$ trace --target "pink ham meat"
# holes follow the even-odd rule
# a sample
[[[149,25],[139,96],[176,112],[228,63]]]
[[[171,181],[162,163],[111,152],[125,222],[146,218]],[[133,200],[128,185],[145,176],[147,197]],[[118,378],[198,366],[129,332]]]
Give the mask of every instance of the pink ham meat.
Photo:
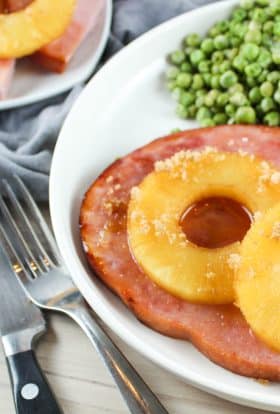
[[[61,73],[65,70],[69,62],[82,42],[97,22],[100,13],[102,2],[99,0],[78,0],[75,13],[71,22],[64,35],[41,49],[32,56],[33,61],[48,70]]]
[[[96,274],[112,289],[143,323],[164,334],[177,338],[190,340],[197,348],[214,362],[236,373],[251,377],[280,381],[280,355],[269,348],[254,335],[237,307],[233,305],[197,305],[186,302],[171,295],[157,286],[141,271],[133,260],[127,243],[126,220],[126,211],[131,188],[139,183],[152,169],[155,161],[169,157],[178,151],[182,150],[212,146],[224,151],[236,151],[240,149],[260,156],[280,167],[280,128],[272,128],[260,126],[221,126],[221,127],[190,130],[159,139],[118,160],[105,170],[89,189],[83,201],[80,215],[81,235],[89,262]]]
[[[0,59],[0,100],[4,99],[6,98],[13,78],[16,62],[14,59]],[[0,0],[0,13],[7,12],[14,12],[23,8],[27,6],[32,0]]]
[[[14,73],[15,65],[15,60],[9,59],[0,59],[0,100],[2,100],[6,98],[11,84]]]

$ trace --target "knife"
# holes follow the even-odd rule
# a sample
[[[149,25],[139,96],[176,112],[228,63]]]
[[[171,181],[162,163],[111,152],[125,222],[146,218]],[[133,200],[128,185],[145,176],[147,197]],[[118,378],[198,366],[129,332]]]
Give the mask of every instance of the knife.
[[[12,386],[14,400],[17,414],[62,414],[62,410],[60,409],[50,388],[39,366],[32,348],[32,342],[46,331],[46,324],[40,310],[28,300],[10,268],[6,258],[0,248],[0,332],[9,372]]]

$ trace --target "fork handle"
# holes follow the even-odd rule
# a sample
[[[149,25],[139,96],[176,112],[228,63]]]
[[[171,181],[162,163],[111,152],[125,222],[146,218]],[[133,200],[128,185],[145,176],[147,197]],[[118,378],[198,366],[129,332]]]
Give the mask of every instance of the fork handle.
[[[29,350],[30,351],[21,352],[7,357],[6,359],[9,370],[13,391],[13,393],[17,414],[63,414],[62,410],[60,409],[50,388],[39,366],[33,351]]]
[[[111,373],[129,409],[132,414],[169,414],[155,395],[122,353],[105,332],[95,317],[93,317],[86,307],[82,306],[77,309],[67,312],[80,326],[89,338],[102,358],[105,364]]]

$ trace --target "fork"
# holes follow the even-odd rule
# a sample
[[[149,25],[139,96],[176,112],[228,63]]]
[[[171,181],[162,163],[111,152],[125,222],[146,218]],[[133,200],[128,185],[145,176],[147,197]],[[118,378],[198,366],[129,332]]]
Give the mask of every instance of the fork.
[[[90,313],[84,300],[78,289],[74,284],[58,252],[58,248],[50,230],[32,196],[20,178],[14,175],[12,183],[2,179],[6,197],[0,196],[0,221],[1,239],[4,249],[16,276],[27,294],[36,305],[47,310],[60,311],[72,318],[82,329],[97,350],[113,377],[131,413],[136,414],[169,414],[155,395],[103,329],[95,313]]]

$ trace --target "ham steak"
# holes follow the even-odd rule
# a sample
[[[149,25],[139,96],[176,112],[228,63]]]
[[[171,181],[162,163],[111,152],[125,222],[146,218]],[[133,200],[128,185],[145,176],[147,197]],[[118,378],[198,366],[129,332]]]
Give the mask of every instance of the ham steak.
[[[80,219],[82,240],[88,260],[94,271],[122,300],[134,313],[138,319],[155,330],[172,337],[189,340],[204,354],[214,362],[236,373],[246,376],[276,381],[280,381],[280,354],[270,349],[256,337],[235,305],[198,305],[176,298],[153,283],[139,268],[131,256],[127,240],[126,219],[126,212],[132,187],[139,184],[144,177],[153,170],[154,162],[172,156],[177,151],[212,146],[224,151],[235,151],[242,150],[262,157],[280,168],[280,128],[272,128],[261,126],[241,126],[235,125],[184,131],[157,140],[116,161],[101,174],[88,190],[82,203]]]

